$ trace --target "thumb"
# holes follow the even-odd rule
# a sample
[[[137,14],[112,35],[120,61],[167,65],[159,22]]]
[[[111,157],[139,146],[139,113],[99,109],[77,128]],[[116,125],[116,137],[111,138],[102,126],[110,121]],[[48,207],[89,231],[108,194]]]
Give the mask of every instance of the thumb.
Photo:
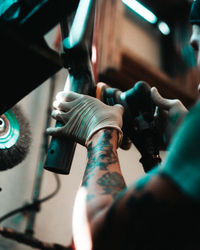
[[[53,136],[57,136],[61,135],[63,131],[63,127],[50,127],[46,129],[46,134]]]
[[[124,107],[120,104],[116,104],[113,106],[120,115],[123,115],[124,111]]]
[[[169,110],[171,108],[176,104],[177,100],[172,100],[164,98],[160,95],[157,89],[158,88],[152,87],[151,90],[151,96],[154,103],[160,108],[165,110]]]

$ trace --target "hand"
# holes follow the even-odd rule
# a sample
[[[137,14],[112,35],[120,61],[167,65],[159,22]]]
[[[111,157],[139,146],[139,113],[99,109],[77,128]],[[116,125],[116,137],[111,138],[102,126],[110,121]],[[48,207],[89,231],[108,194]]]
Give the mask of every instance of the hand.
[[[164,141],[166,146],[168,145],[173,135],[184,119],[188,111],[179,99],[169,99],[163,98],[155,87],[154,87],[152,88],[151,89],[151,94],[153,102],[157,105],[159,109],[158,114],[158,118],[161,123],[161,127],[163,127],[163,131]]]
[[[73,92],[63,92],[58,93],[55,100],[53,104],[54,109],[52,113],[52,117],[63,124],[63,127],[49,128],[47,130],[48,135],[61,136],[69,136],[82,145],[87,146],[88,142],[95,133],[101,129],[106,128],[116,128],[119,132],[119,136],[118,145],[120,145],[122,138],[122,130],[121,132],[122,122],[123,108],[121,105],[109,106],[98,100],[90,96],[80,94]]]

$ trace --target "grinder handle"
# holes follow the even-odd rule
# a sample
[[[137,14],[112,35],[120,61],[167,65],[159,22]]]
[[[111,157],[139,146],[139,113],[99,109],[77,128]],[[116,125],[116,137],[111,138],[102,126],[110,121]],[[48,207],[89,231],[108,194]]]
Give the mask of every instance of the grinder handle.
[[[47,170],[51,171],[55,173],[67,175],[70,173],[71,166],[76,146],[76,142],[69,138],[66,141],[66,138],[62,138],[52,137],[48,150],[46,160],[44,167]],[[61,127],[63,123],[57,122],[56,123],[55,127]]]
[[[47,170],[51,171],[55,173],[67,175],[70,173],[71,165],[77,143],[70,138],[58,137],[53,136],[48,149],[46,160],[44,167]],[[65,84],[64,91],[73,91],[77,93],[88,94],[94,97],[94,91],[95,87],[92,69],[91,65],[88,54],[88,58],[84,60],[84,64],[87,68],[87,71],[85,68],[83,73],[81,70],[76,72],[78,73],[70,72],[70,70]],[[63,124],[57,121],[55,127],[61,127]]]

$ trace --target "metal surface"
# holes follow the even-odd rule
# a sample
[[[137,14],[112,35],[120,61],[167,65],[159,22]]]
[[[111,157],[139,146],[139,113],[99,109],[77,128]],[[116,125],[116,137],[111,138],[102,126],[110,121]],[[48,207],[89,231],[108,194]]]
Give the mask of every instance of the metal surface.
[[[63,47],[64,52],[63,56],[64,66],[69,70],[69,75],[65,85],[65,91],[70,90],[79,93],[93,95],[94,90],[95,86],[92,68],[90,59],[93,33],[96,0],[81,0],[74,18],[68,17],[63,21],[62,25]],[[63,174],[69,174],[70,171],[76,144],[72,139],[60,138],[53,137],[49,146],[46,160],[44,166],[46,170],[52,171],[56,173]],[[58,121],[55,126],[57,127],[63,126]]]
[[[37,6],[27,13],[25,17],[17,22],[8,22],[0,18],[0,29],[1,37],[0,42],[1,80],[1,92],[0,113],[1,114],[5,112],[13,106],[25,96],[62,68],[63,64],[59,54],[50,48],[49,48],[44,39],[43,36],[62,20],[64,16],[69,15],[76,9],[79,0],[72,0],[68,1],[62,0],[48,0],[43,2],[44,4]]]

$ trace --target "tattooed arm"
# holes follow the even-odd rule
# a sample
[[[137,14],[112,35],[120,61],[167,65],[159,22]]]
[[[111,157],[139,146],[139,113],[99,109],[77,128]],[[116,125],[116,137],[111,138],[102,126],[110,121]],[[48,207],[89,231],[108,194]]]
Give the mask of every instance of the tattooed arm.
[[[97,230],[100,226],[101,220],[109,207],[117,196],[126,186],[120,169],[117,152],[118,131],[114,129],[102,129],[93,136],[88,145],[88,161],[81,186],[78,192],[74,208],[73,223],[73,236],[77,249],[83,249],[83,245],[88,246],[84,249],[91,249],[92,240],[95,237],[94,234],[98,233]],[[79,221],[81,217],[83,220]]]
[[[165,238],[169,236],[167,230],[171,229],[175,236],[177,232],[181,232],[180,235],[182,238],[185,227],[180,223],[181,219],[185,223],[185,214],[179,211],[186,211],[182,208],[188,208],[188,204],[192,204],[170,180],[158,173],[151,176],[146,175],[147,181],[141,181],[146,184],[136,186],[132,186],[127,189],[120,168],[117,153],[117,131],[113,129],[100,130],[100,131],[94,135],[89,144],[88,149],[88,160],[82,184],[78,192],[75,204],[73,219],[73,235],[76,249],[87,250],[93,249],[97,250],[126,249],[157,249],[164,249],[162,245]],[[156,233],[160,240],[152,240]],[[172,243],[168,238],[169,245],[166,244],[169,250]],[[174,223],[173,228],[170,228],[172,223]],[[147,248],[150,246],[154,248]]]

